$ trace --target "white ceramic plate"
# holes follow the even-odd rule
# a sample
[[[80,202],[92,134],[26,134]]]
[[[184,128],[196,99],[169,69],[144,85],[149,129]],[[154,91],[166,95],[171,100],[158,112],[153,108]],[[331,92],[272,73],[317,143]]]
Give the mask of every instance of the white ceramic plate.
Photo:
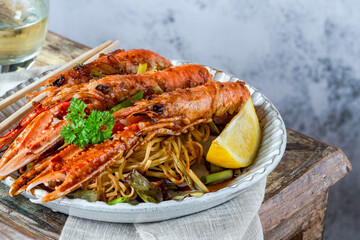
[[[223,203],[241,194],[241,191],[249,187],[267,176],[279,163],[284,153],[286,145],[286,131],[284,123],[279,113],[273,104],[260,92],[249,84],[246,84],[251,93],[253,102],[259,119],[262,132],[262,139],[260,148],[254,163],[245,170],[244,173],[231,182],[229,186],[218,191],[205,194],[200,198],[193,197],[187,198],[180,202],[172,200],[162,202],[158,204],[150,203],[141,203],[137,205],[124,204],[108,205],[103,202],[99,202],[91,203],[85,200],[62,198],[52,202],[43,204],[55,211],[83,218],[112,222],[133,223],[160,221],[187,215],[208,209]],[[216,80],[222,82],[240,80],[231,75],[213,68],[207,67]],[[0,120],[4,119],[22,106],[23,102],[19,102],[14,104],[1,112]],[[3,182],[10,187],[14,180],[9,176]],[[41,197],[45,194],[45,190],[35,190],[36,197]],[[171,61],[175,65],[187,64],[188,62],[177,60]],[[23,87],[19,86],[12,91],[9,91],[4,97]]]

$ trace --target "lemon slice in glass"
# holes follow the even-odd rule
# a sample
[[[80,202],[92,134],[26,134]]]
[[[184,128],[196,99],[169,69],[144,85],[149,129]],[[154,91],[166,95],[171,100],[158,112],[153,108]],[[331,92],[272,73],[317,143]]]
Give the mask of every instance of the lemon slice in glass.
[[[252,164],[259,148],[261,140],[261,132],[257,115],[251,98],[249,98],[241,110],[228,124],[219,136],[212,142],[206,157],[206,160],[216,165],[226,168],[235,168],[246,167]]]

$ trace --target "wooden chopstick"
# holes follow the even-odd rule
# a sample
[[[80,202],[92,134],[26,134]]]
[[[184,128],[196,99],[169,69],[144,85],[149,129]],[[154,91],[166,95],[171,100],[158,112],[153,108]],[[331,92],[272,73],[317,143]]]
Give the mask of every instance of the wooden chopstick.
[[[87,52],[74,59],[68,63],[64,65],[53,71],[53,72],[30,84],[9,97],[5,99],[0,102],[0,110],[4,109],[6,107],[22,98],[27,94],[33,92],[41,87],[41,84],[47,80],[48,79],[62,72],[66,71],[75,66],[80,62],[84,62],[95,54],[102,50],[108,46],[112,43],[111,41],[107,41],[99,46],[90,50]]]
[[[17,122],[34,108],[32,104],[33,102],[37,101],[41,101],[46,98],[47,94],[46,92],[43,92],[29,101],[29,102],[19,109],[14,113],[7,118],[2,122],[0,124],[0,134]]]
[[[121,41],[117,40],[115,41],[107,47],[90,58],[85,62],[83,63],[85,64],[89,63],[93,61],[98,58],[99,58],[100,53],[101,54],[105,54],[109,53],[115,49],[120,42]]]
[[[47,97],[47,94],[48,93],[44,92],[39,95],[35,97],[30,101],[10,116],[0,123],[0,134],[10,127],[33,109],[33,107],[32,103],[36,101],[41,101]],[[85,64],[89,63],[98,58],[101,53],[107,54],[114,50],[119,43],[119,41],[117,40],[101,50],[91,57],[84,61]],[[54,74],[49,74],[52,75],[45,79],[46,80],[52,76],[54,76]],[[77,60],[78,59],[74,59],[74,60],[68,63],[69,64],[75,60]],[[97,48],[99,49],[99,47],[105,44],[105,43],[101,45]],[[71,68],[67,68],[67,69],[62,71],[64,71],[69,69]],[[77,64],[80,61],[76,61]],[[80,62],[82,62],[81,59]],[[106,42],[107,43],[110,41]],[[82,56],[85,54],[81,55]]]
[[[87,64],[97,59],[98,59],[100,54],[105,54],[109,53],[115,49],[120,42],[121,41],[117,40],[99,52],[94,55],[83,63],[86,64]],[[41,97],[36,99],[38,100],[36,101],[41,101],[45,99],[48,96],[46,95],[41,94]]]
[[[105,54],[109,53],[115,49],[120,42],[121,41],[117,40],[116,41],[112,43],[108,46],[94,55],[82,63],[87,64],[97,59],[97,57],[98,59],[100,54]],[[44,95],[42,93],[40,98],[36,98],[39,99],[36,101],[41,101],[45,99],[47,95]]]

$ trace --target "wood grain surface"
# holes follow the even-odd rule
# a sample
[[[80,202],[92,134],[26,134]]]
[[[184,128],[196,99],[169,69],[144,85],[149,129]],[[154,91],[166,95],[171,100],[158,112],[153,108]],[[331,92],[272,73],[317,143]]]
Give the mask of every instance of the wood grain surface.
[[[90,49],[90,48],[82,44],[72,41],[53,32],[49,32],[47,35],[46,40],[42,49],[35,62],[34,67],[38,66],[53,65],[61,65],[66,63],[77,57],[86,51]]]
[[[338,148],[291,130],[287,129],[288,142],[284,156],[279,164],[268,177],[266,191],[264,201],[259,212],[263,227],[266,239],[277,239],[271,237],[267,238],[267,233],[285,223],[284,220],[289,218],[325,192],[334,184],[346,175],[351,171],[351,165],[342,151]],[[294,230],[290,228],[286,229],[290,232]],[[324,204],[326,207],[327,198]]]
[[[351,171],[351,166],[343,152],[338,148],[288,129],[288,141],[285,154],[279,165],[268,177],[265,198],[259,213],[263,226],[265,239],[321,239],[325,216],[328,192],[329,187],[335,183]],[[46,207],[32,203],[23,196],[9,197],[8,188],[0,182],[0,239],[58,239],[68,215],[54,212]],[[53,33],[49,32],[44,46],[34,65],[35,66],[64,64],[90,48]]]

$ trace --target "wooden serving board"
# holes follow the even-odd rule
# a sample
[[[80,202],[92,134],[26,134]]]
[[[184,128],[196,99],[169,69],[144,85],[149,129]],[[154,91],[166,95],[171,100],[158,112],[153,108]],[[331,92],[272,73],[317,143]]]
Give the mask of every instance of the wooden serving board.
[[[259,213],[262,222],[265,239],[321,239],[324,223],[328,192],[329,188],[351,171],[351,165],[342,151],[338,148],[288,129],[288,142],[285,154],[279,165],[268,177],[265,198]],[[0,182],[0,239],[58,239],[67,218],[65,214],[55,212],[43,206],[31,203],[28,199],[23,196],[9,197],[8,192],[9,188]],[[54,65],[64,64],[90,48],[72,41],[49,31],[44,47],[33,66]]]

